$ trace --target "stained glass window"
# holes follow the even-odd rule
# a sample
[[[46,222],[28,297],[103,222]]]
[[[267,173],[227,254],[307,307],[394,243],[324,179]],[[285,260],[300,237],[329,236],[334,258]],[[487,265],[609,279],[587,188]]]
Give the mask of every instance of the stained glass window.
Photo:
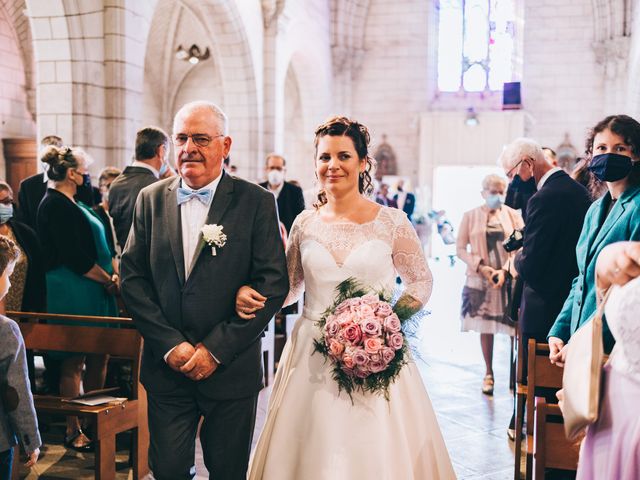
[[[462,89],[471,92],[503,90],[503,83],[513,81],[515,38],[515,11],[514,0],[440,0],[439,5],[438,74],[438,89],[444,92],[456,92]]]

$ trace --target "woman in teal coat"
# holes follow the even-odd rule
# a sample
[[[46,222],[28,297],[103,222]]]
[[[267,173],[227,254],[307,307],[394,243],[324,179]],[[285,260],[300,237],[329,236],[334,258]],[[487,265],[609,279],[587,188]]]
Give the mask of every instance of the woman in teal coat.
[[[607,245],[616,242],[628,240],[640,240],[640,123],[627,115],[616,115],[607,117],[595,126],[586,143],[586,154],[591,157],[589,169],[598,182],[606,182],[608,191],[604,196],[593,203],[587,213],[576,250],[579,273],[573,282],[570,293],[548,336],[551,362],[563,367],[566,350],[565,346],[574,332],[594,315],[597,307],[595,269],[596,262],[599,252]],[[605,321],[603,330],[604,346],[606,352],[610,352],[615,342]]]

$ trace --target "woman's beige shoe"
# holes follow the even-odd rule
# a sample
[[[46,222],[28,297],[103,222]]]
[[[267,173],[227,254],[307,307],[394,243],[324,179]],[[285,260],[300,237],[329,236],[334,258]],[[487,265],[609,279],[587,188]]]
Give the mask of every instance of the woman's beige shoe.
[[[487,395],[493,395],[494,389],[494,380],[493,375],[488,374],[484,376],[482,387],[482,393],[486,394]]]

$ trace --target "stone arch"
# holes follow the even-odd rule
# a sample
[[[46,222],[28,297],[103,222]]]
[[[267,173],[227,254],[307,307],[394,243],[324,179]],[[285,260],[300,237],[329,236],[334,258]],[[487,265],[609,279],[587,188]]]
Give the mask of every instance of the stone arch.
[[[169,129],[176,107],[175,102],[182,94],[180,88],[188,87],[195,78],[207,79],[200,71],[215,68],[215,78],[206,85],[219,90],[210,100],[217,100],[229,118],[231,135],[234,141],[231,155],[243,174],[255,175],[260,147],[260,114],[255,66],[243,21],[234,2],[219,0],[173,2],[166,0],[160,0],[157,4],[148,38],[145,65],[145,112],[143,116],[146,121],[152,120],[154,115],[160,124]],[[188,48],[192,42],[203,48],[210,47],[211,57],[208,61],[213,67],[205,66],[204,62],[191,69],[179,64],[174,55],[179,42],[186,42],[190,44],[181,46]],[[187,17],[193,22],[192,27],[203,34],[196,40],[183,34],[180,24]],[[157,99],[155,106],[150,95]]]

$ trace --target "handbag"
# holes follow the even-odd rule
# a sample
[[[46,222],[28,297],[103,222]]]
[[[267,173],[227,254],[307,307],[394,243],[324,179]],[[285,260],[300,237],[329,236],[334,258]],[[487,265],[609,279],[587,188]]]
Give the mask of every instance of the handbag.
[[[609,293],[608,291],[599,306],[596,314],[572,335],[568,344],[562,381],[564,398],[562,408],[565,433],[569,440],[574,440],[589,425],[597,420],[600,400],[600,388],[604,353],[602,335],[602,318]]]

